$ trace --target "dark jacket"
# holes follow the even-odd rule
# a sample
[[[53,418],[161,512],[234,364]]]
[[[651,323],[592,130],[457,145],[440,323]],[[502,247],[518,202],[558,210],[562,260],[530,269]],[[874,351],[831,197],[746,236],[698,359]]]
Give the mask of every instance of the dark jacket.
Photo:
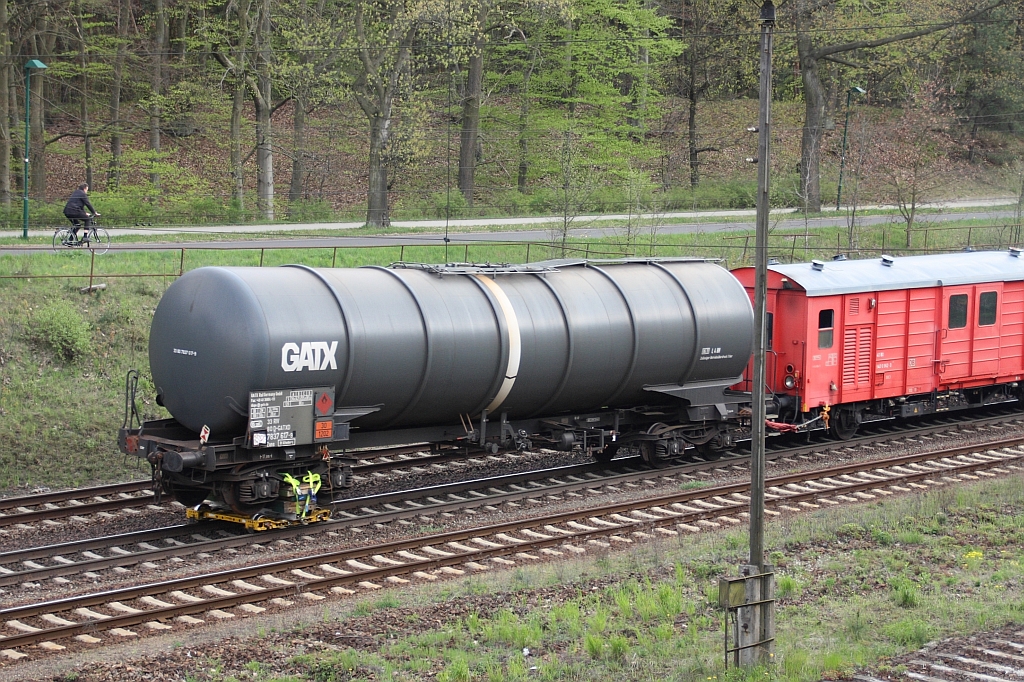
[[[72,194],[65,206],[64,211],[64,215],[69,218],[87,218],[91,214],[97,213],[91,204],[85,191],[81,189],[76,189]],[[85,212],[88,207],[88,214]]]

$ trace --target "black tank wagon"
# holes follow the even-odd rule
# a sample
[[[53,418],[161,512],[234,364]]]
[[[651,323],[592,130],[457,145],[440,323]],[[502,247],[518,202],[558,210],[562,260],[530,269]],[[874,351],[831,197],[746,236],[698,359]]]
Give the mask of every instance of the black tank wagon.
[[[185,274],[167,289],[152,322],[149,357],[159,402],[174,416],[120,431],[121,450],[149,460],[161,485],[188,506],[214,499],[241,513],[285,509],[295,480],[323,476],[335,487],[346,484],[345,470],[336,463],[350,449],[422,442],[459,444],[489,450],[530,448],[534,443],[562,449],[582,448],[599,459],[611,458],[622,444],[636,446],[649,462],[677,454],[691,444],[706,454],[749,432],[749,395],[728,390],[739,381],[752,352],[753,318],[750,301],[742,285],[724,268],[704,259],[631,259],[614,261],[551,261],[520,266],[403,264],[347,269],[206,267]]]

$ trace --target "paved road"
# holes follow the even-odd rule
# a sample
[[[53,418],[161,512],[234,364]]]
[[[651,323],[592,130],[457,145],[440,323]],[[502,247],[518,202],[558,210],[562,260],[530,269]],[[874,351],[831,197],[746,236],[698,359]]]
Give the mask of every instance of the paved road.
[[[349,247],[399,245],[436,245],[444,241],[443,233],[363,236],[302,236],[186,242],[136,242],[112,245],[111,249],[136,250],[193,248],[197,249],[278,248]],[[556,217],[463,220],[450,222],[448,226],[462,230],[474,227],[522,226],[526,224],[549,226],[544,228],[481,232],[453,232],[448,235],[452,244],[545,241],[562,220]],[[657,230],[659,235],[754,230],[754,210],[675,213],[660,216],[659,220],[666,221]],[[312,232],[363,227],[355,223],[308,223],[281,225],[137,228],[108,230],[112,236],[141,235],[164,236],[172,234],[238,234],[268,232]],[[1010,208],[983,210],[987,207],[1005,206],[1013,199],[984,199],[932,204],[927,208],[942,210],[957,208],[957,212],[928,213],[918,217],[919,222],[940,222],[970,220],[1002,222],[1015,216]],[[774,233],[789,233],[810,228],[847,226],[847,217],[838,215],[806,219],[783,217],[795,212],[794,208],[773,211]],[[626,220],[627,215],[579,216],[570,232],[570,236],[577,239],[612,237],[623,234],[621,227],[599,227],[597,221]],[[444,229],[445,221],[395,221],[393,227],[406,228]],[[898,215],[858,216],[858,225],[871,225],[902,222]],[[39,250],[45,246],[24,247],[14,244],[6,248],[0,247],[0,254]],[[29,231],[34,236],[51,236],[53,231]],[[672,219],[698,222],[671,223]],[[730,221],[713,221],[724,217],[734,218]],[[974,207],[982,210],[965,210]],[[11,235],[0,233],[0,237]]]

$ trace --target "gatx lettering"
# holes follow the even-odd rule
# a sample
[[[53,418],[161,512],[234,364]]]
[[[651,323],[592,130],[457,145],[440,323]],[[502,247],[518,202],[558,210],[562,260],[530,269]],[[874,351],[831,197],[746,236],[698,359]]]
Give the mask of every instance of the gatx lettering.
[[[281,351],[281,366],[284,371],[289,372],[306,370],[317,371],[329,369],[336,370],[337,366],[335,354],[338,346],[338,341],[326,342],[319,341],[315,342],[302,342],[301,345],[291,342],[283,344]]]

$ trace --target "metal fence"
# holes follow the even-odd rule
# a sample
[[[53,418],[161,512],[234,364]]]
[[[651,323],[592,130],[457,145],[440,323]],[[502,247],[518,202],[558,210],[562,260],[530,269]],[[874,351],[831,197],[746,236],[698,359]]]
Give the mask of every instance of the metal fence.
[[[602,258],[684,256],[717,258],[732,266],[744,265],[754,256],[750,241],[754,234],[693,233],[693,237],[710,243],[660,242],[648,235],[629,241],[563,241],[558,240],[508,241],[461,237],[424,239],[420,238],[373,244],[374,237],[356,238],[347,237],[325,238],[319,235],[292,235],[296,237],[335,243],[309,245],[288,243],[291,239],[261,239],[275,243],[256,246],[240,242],[165,244],[133,243],[111,244],[107,254],[152,252],[177,253],[176,267],[160,272],[117,272],[102,268],[105,256],[83,246],[79,252],[90,252],[88,272],[35,274],[27,272],[0,274],[0,280],[37,279],[87,279],[90,289],[97,279],[179,277],[202,260],[201,253],[232,251],[259,252],[258,266],[263,268],[268,252],[295,251],[330,253],[330,267],[337,267],[339,252],[354,251],[378,252],[398,250],[398,258],[367,259],[379,262],[405,261],[407,249],[436,249],[438,256],[431,262],[450,262],[461,257],[461,262],[470,263],[475,252],[481,260],[496,249],[517,249],[522,255],[522,262],[531,262],[531,258]],[[788,263],[842,253],[851,257],[868,257],[886,253],[902,255],[969,250],[1001,249],[1020,245],[1021,226],[1013,224],[946,226],[924,223],[914,230],[914,239],[921,244],[910,248],[894,245],[892,230],[903,234],[902,226],[892,223],[861,228],[881,233],[880,246],[850,246],[850,229],[843,227],[818,228],[801,232],[778,232],[770,235],[769,256]],[[42,244],[0,246],[0,256],[53,253],[53,247]],[[62,248],[56,254],[75,250]],[[319,258],[320,263],[326,267],[326,258]]]

